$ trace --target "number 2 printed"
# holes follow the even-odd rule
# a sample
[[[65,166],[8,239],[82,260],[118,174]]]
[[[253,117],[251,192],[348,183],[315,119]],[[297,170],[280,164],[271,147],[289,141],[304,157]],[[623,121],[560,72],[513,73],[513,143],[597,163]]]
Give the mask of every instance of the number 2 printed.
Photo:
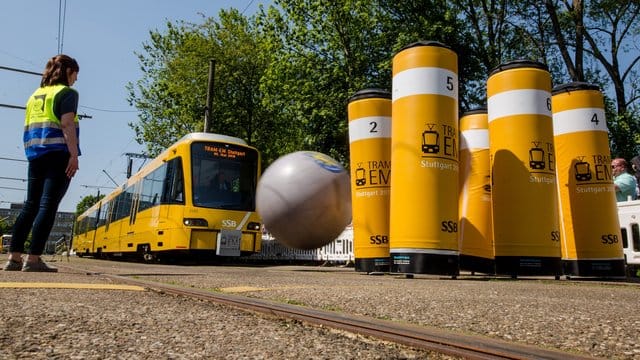
[[[370,127],[369,132],[372,133],[376,133],[378,132],[377,127],[378,123],[374,121],[370,121],[372,122],[369,122]]]

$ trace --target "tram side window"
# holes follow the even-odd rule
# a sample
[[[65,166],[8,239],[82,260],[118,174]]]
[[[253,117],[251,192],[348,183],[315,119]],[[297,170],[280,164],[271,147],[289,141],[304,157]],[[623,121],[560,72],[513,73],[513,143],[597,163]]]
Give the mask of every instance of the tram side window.
[[[86,226],[87,222],[86,217],[77,222],[76,231],[78,234],[82,234],[86,232],[87,231]]]
[[[151,189],[153,185],[153,177],[154,171],[145,177],[142,181],[142,188],[140,194],[139,207],[138,211],[142,211],[151,207],[152,206],[151,195]]]
[[[98,228],[101,214],[101,207],[98,207],[96,211],[96,215],[93,224],[94,229],[96,229]]]
[[[93,211],[77,222],[77,233],[80,234],[90,231],[95,230],[96,218],[96,211]]]
[[[631,223],[632,233],[632,237],[633,251],[640,251],[640,227],[637,223],[633,223],[632,225]]]
[[[106,217],[105,220],[105,231],[108,231],[110,222],[114,220],[113,219],[114,214],[113,214],[115,206],[117,202],[117,197],[112,199],[105,204],[104,202],[102,206],[106,206],[106,208],[104,212]]]
[[[116,202],[115,214],[113,217],[113,222],[129,216],[131,208],[133,192],[133,186],[131,186],[116,197],[117,201]]]
[[[96,229],[97,217],[97,211],[92,211],[88,216],[87,218],[88,222],[86,231],[91,231]]]
[[[113,215],[112,213],[111,220],[112,222],[116,221],[120,219],[119,214],[120,216],[120,209],[124,194],[124,192],[119,194],[115,197],[115,203],[113,211],[112,209]]]
[[[103,202],[101,205],[99,213],[98,221],[97,226],[98,227],[104,226],[106,223],[108,209],[107,208],[107,203]]]
[[[134,201],[135,190],[136,184],[133,184],[127,188],[126,191],[126,195],[125,199],[129,202],[127,206],[124,210],[125,212],[123,217],[125,217],[129,216],[132,212],[132,208]]]
[[[167,165],[165,163],[149,174],[143,179],[140,200],[139,211],[147,209],[159,204],[160,196],[162,193],[162,189],[167,170]]]
[[[162,193],[161,202],[167,204],[184,204],[184,192],[183,169],[181,157],[177,157],[167,162],[166,176],[164,180],[164,185]]]

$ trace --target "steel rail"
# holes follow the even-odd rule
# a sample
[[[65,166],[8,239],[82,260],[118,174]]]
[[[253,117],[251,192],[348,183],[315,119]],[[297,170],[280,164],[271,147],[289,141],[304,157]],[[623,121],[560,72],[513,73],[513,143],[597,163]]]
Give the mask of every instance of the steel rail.
[[[262,313],[329,327],[401,344],[420,349],[471,359],[485,360],[492,359],[550,359],[564,360],[595,359],[587,356],[521,344],[485,337],[461,334],[445,330],[351,315],[346,315],[294,305],[279,303],[267,300],[213,292],[151,281],[136,279],[125,276],[101,273],[93,273],[119,282],[141,286],[151,290],[213,302]]]

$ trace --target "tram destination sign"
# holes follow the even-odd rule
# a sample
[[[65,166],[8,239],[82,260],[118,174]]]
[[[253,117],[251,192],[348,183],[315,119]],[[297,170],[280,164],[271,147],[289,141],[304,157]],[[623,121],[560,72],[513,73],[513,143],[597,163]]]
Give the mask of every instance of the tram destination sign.
[[[247,155],[247,151],[244,149],[239,150],[239,149],[228,147],[224,145],[209,144],[204,146],[204,151],[210,154],[215,157],[221,158],[232,159],[244,159]]]

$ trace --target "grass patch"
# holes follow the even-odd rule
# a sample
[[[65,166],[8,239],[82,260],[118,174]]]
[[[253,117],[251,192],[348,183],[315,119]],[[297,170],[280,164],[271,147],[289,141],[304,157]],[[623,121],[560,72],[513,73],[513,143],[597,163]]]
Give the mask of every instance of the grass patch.
[[[306,306],[308,306],[303,302],[298,300],[292,299],[285,299],[284,302],[291,305]]]

